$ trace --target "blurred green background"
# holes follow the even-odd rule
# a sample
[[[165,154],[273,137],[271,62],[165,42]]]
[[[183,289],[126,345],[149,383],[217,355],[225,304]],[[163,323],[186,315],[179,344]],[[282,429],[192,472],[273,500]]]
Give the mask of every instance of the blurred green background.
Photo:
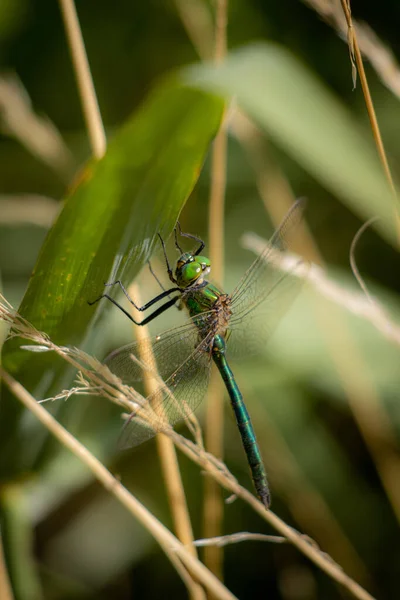
[[[229,2],[228,44],[231,52],[222,76],[195,64],[199,59],[184,27],[176,2],[111,3],[89,0],[76,4],[108,140],[144,105],[163,94],[161,80],[172,73],[178,82],[232,95],[259,127],[266,181],[276,181],[277,174],[290,184],[295,196],[309,197],[306,219],[332,278],[346,290],[358,291],[349,266],[350,245],[357,230],[369,216],[381,216],[376,228],[368,229],[357,246],[357,263],[371,290],[396,321],[400,315],[398,265],[391,203],[376,157],[361,88],[353,90],[347,45],[305,4],[289,0],[266,4],[260,0]],[[309,289],[303,290],[260,357],[233,366],[251,412],[271,482],[274,511],[292,526],[309,535],[352,576],[379,598],[397,598],[400,549],[398,522],[400,518],[399,469],[398,348],[366,321],[335,308]],[[18,507],[17,526],[32,537],[25,549],[33,575],[17,598],[145,598],[186,597],[184,586],[156,543],[90,476],[85,469],[46,437],[30,415],[15,415],[16,435],[8,422],[11,399],[3,395],[0,416],[0,483],[2,491],[3,533],[13,521],[11,506]],[[50,1],[7,0],[0,3],[0,288],[15,308],[19,306],[47,233],[62,201],[91,154],[58,4]],[[225,548],[224,569],[226,586],[239,598],[326,599],[343,597],[343,592],[291,546],[248,541]],[[52,407],[66,426],[89,446],[164,523],[172,526],[154,441],[122,455],[115,451],[121,422],[119,412],[102,400],[73,397],[61,407]],[[241,246],[241,235],[250,230],[268,238],[273,226],[260,198],[253,157],[233,134],[229,135],[225,226],[226,286],[229,292],[255,256]],[[100,293],[106,273],[93,271],[75,292],[85,311],[81,342],[100,359],[133,336],[124,316],[108,306],[94,323],[85,301]],[[367,74],[392,172],[397,174],[400,157],[397,127],[400,100],[384,86],[375,71],[366,63]],[[398,33],[400,6],[393,0],[382,7],[373,2],[352,2],[353,17],[367,22],[397,56],[400,52]],[[180,217],[183,229],[208,238],[208,206],[210,167],[208,156],[197,184]],[[196,538],[202,537],[202,473],[184,457],[179,457]],[[244,486],[252,487],[234,421],[226,402],[226,464]],[[224,533],[243,531],[274,533],[239,500],[225,507]],[[152,252],[152,244],[145,254],[120,248],[126,284]],[[37,381],[37,363],[29,362],[19,374],[38,399],[50,395],[45,384]],[[55,128],[44,141],[25,112],[30,101],[37,117],[48,119]],[[186,195],[178,188],[179,200],[161,224],[169,234]],[[157,289],[145,269],[139,279],[144,300],[151,299]],[[136,235],[153,239],[158,230],[152,215]],[[10,106],[17,108],[13,94],[24,101],[13,129],[10,125]],[[175,314],[158,318],[153,332],[170,326]],[[117,248],[103,245],[101,252],[110,257],[109,274]],[[163,273],[160,253],[154,253],[154,266]],[[190,14],[197,3],[182,2]],[[65,373],[58,391],[72,379]],[[210,138],[217,125],[208,124]],[[128,154],[126,180],[130,178]]]

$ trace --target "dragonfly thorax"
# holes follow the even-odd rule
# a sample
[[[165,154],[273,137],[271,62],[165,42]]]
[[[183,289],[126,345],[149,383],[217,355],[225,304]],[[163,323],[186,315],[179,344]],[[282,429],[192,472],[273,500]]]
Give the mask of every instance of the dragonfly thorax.
[[[199,284],[203,282],[204,277],[208,275],[211,269],[211,261],[206,257],[193,255],[190,253],[183,253],[178,260],[175,271],[175,278],[177,283],[180,288],[187,288],[195,283]]]

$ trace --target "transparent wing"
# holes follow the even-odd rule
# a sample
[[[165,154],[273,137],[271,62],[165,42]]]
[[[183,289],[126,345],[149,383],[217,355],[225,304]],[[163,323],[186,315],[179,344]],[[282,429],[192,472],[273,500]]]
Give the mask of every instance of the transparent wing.
[[[291,273],[280,273],[280,278],[276,278],[274,287],[269,289],[268,295],[260,300],[257,305],[252,305],[246,310],[236,313],[235,307],[232,305],[232,316],[229,323],[228,352],[230,357],[239,358],[260,353],[265,346],[267,340],[273,332],[280,320],[288,310],[304,283],[304,279],[296,276],[296,271],[309,265],[300,261]]]
[[[172,426],[192,413],[200,403],[207,388],[210,368],[212,333],[202,338],[196,325],[192,319],[189,324],[168,331],[142,343],[134,342],[115,351],[106,358],[105,363],[124,383],[129,385],[142,379],[144,371],[154,378],[159,389],[146,398],[153,410],[153,427],[144,424],[133,414],[124,427],[118,444],[122,449],[135,446],[154,436],[156,430],[162,430],[166,420]],[[153,357],[157,366],[158,375],[154,366]]]
[[[306,262],[299,260],[290,272],[284,272],[277,267],[273,257],[287,249],[287,241],[291,233],[300,221],[306,202],[301,198],[293,206],[261,254],[253,263],[247,271],[232,294],[231,306],[232,314],[229,324],[230,333],[229,338],[229,353],[236,356],[255,353],[259,351],[293,301],[302,286],[304,279],[297,276],[297,271],[305,268]]]

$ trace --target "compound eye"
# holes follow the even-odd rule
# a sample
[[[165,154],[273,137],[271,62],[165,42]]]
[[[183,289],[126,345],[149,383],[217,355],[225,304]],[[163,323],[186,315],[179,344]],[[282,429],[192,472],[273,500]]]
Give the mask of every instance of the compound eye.
[[[202,256],[197,256],[196,259],[199,264],[200,262],[203,271],[211,267],[211,263],[209,259],[209,258]]]
[[[182,277],[186,282],[190,282],[196,280],[201,274],[202,270],[201,265],[197,262],[190,262],[192,263],[187,263],[182,269]]]

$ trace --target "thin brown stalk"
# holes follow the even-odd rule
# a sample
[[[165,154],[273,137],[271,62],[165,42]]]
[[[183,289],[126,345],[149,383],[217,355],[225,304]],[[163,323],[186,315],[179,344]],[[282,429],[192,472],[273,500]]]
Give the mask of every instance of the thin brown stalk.
[[[350,407],[375,463],[384,488],[397,518],[400,523],[400,460],[397,450],[398,446],[392,424],[365,365],[360,352],[350,334],[338,310],[330,310],[327,319],[328,309],[319,297],[315,297],[315,314],[335,365]],[[253,140],[250,144],[248,138],[259,137],[256,129],[252,127],[251,131],[243,132],[239,139],[244,142],[255,169],[258,190],[273,221],[278,224],[290,205],[291,195],[289,186],[280,185],[281,195],[275,196],[269,182],[276,179],[282,180],[283,176],[275,166],[266,170],[267,165],[262,153],[260,143]],[[387,338],[398,343],[399,337],[399,327],[390,320],[382,309],[378,310],[370,304],[366,312],[364,303],[362,316],[369,319]],[[305,226],[299,228],[297,249],[310,260],[319,264],[324,264],[316,244]],[[352,306],[353,312],[360,310],[360,302],[355,309],[347,294],[345,302]],[[326,297],[326,285],[323,292]]]
[[[265,510],[264,505],[240,485],[228,470],[225,465],[204,450],[203,446],[186,439],[171,428],[164,430],[184,454],[197,464],[229,492],[244,501],[263,519],[284,536],[299,550],[327,574],[361,600],[373,598],[364,589],[353,580],[324,552],[308,537],[302,535],[287,525],[273,513]],[[89,390],[123,407],[131,413],[133,404],[137,407],[142,406],[140,398],[133,388],[126,386],[103,365],[79,349],[57,346],[45,334],[41,333],[19,315],[13,312],[10,306],[3,300],[0,304],[0,319],[10,326],[10,336],[31,340],[40,351],[46,350],[53,351],[82,373],[78,379],[81,389],[75,388],[76,393],[85,393]],[[112,484],[106,488],[112,491],[115,485],[112,478]],[[70,397],[70,390],[66,390],[65,397]],[[156,538],[163,545],[165,539]],[[22,386],[18,385],[17,394]],[[151,419],[147,422],[153,426]],[[164,547],[170,548],[168,542]],[[148,408],[148,402],[143,405]]]
[[[286,177],[268,156],[268,145],[264,136],[250,119],[242,112],[236,109],[233,113],[232,122],[232,131],[244,149],[254,170],[257,189],[266,210],[275,226],[279,225],[283,217],[289,210],[296,198]],[[309,260],[318,261],[315,243],[309,235],[300,237],[296,230],[290,240],[291,248]],[[303,230],[306,226],[302,221],[300,229]]]
[[[377,118],[367,80],[363,64],[362,56],[359,47],[355,30],[353,26],[350,5],[350,0],[341,0],[341,3],[348,27],[348,40],[351,57],[354,57],[362,88],[372,131],[378,153],[385,175],[393,196],[393,198],[396,202],[396,213],[398,217],[397,195],[387,158],[378,123]]]
[[[106,136],[100,113],[99,107],[87,57],[84,43],[75,6],[73,0],[59,0],[60,6],[68,41],[82,105],[82,107],[92,149],[93,155],[98,159],[102,157],[106,150]]]
[[[204,0],[174,0],[175,6],[184,27],[196,51],[202,60],[208,60],[213,58],[213,47],[214,39],[212,19],[211,13]]]
[[[400,324],[393,321],[377,300],[371,296],[357,271],[357,279],[361,286],[364,293],[351,291],[346,287],[329,278],[323,268],[316,264],[312,264],[306,268],[297,267],[296,275],[306,280],[308,289],[313,289],[322,296],[348,312],[366,321],[388,340],[400,347]],[[292,272],[299,259],[298,255],[287,254],[283,256],[279,253],[271,251],[270,258],[282,271]],[[242,241],[243,247],[260,255],[266,246],[266,240],[254,234],[243,234]]]
[[[73,0],[60,0],[60,4],[63,15],[82,104],[89,136],[94,156],[100,158],[104,155],[106,148],[106,138],[83,40]],[[158,449],[169,496],[171,509],[178,537],[186,545],[193,556],[197,558],[197,551],[193,544],[193,534],[175,450],[171,441],[165,436],[161,434],[157,438]],[[190,578],[184,581],[189,585],[188,590],[193,600],[203,600],[204,594],[203,588]],[[149,393],[154,382],[150,377],[146,377],[146,385]],[[138,337],[145,335],[145,330],[137,328]]]
[[[362,53],[368,60],[386,87],[395,95],[400,99],[400,68],[395,56],[393,53],[367,24],[358,22],[352,18],[353,27],[356,33],[358,44]],[[336,0],[303,0],[303,2],[311,7],[328,23],[335,29],[342,39],[346,39],[348,28],[341,6]]]
[[[175,531],[178,538],[191,554],[197,558],[197,551],[194,545],[194,537],[186,498],[175,448],[171,438],[161,433],[156,436],[157,449],[166,488]],[[139,351],[146,346],[148,364],[152,372],[157,372],[156,362],[151,350],[148,346],[148,329],[145,325],[134,329],[136,338],[139,343]],[[149,396],[157,390],[158,383],[149,372],[143,371],[143,378],[146,394]],[[205,597],[203,588],[190,580],[189,594],[195,600],[201,600]],[[131,284],[129,291],[131,297],[135,298],[135,302],[140,306],[142,302],[138,285]]]
[[[374,222],[378,220],[378,217],[372,217],[360,227],[353,239],[351,244],[350,251],[350,264],[354,275],[368,302],[375,307],[375,302],[370,293],[366,284],[359,271],[355,257],[355,253],[356,247],[360,239],[363,234],[372,224]]]
[[[212,153],[211,176],[211,185],[209,205],[209,238],[210,256],[215,280],[222,285],[223,281],[224,247],[224,213],[226,182],[227,143],[227,133],[224,120],[215,140]],[[218,380],[218,374],[214,371],[212,375],[208,393],[206,408],[206,446],[210,453],[219,458],[223,457],[224,405],[224,397],[223,387]],[[224,509],[220,489],[211,478],[207,478],[205,482],[204,495],[204,537],[216,537],[221,535]],[[227,14],[228,4],[227,0],[217,0],[216,4],[214,64],[221,64],[225,57],[227,45]],[[222,549],[216,546],[206,547],[204,554],[204,561],[211,571],[222,579],[223,575],[222,569],[223,553]]]
[[[340,560],[341,565],[352,575],[365,583],[370,583],[370,578],[360,557],[322,495],[312,484],[303,471],[283,436],[276,425],[269,417],[268,412],[255,405],[252,411],[259,430],[263,432],[260,442],[260,446],[263,452],[272,489],[286,504],[300,528],[311,536],[336,560]]]
[[[224,427],[224,389],[218,372],[214,369],[211,375],[207,398],[206,411],[206,434],[205,438],[207,451],[214,456],[222,460],[223,456],[223,451],[224,437],[223,433]],[[222,530],[224,511],[224,506],[220,487],[213,478],[206,477],[204,481],[203,536],[206,538],[218,537]],[[219,579],[223,580],[223,552],[219,546],[207,546],[204,550],[204,563]]]
[[[215,40],[214,59],[216,64],[221,64],[225,57],[227,50],[227,35],[228,13],[228,0],[216,0],[216,8],[215,31]]]
[[[9,225],[22,224],[33,224],[45,228],[50,228],[60,211],[61,207],[59,202],[47,197],[34,194],[21,194],[19,195],[0,195],[0,223]]]
[[[271,543],[284,543],[287,541],[284,537],[278,536],[273,536],[264,534],[245,532],[239,532],[233,534],[221,536],[214,538],[199,539],[195,541],[196,546],[200,547],[213,546],[224,546],[249,541],[259,541]]]
[[[354,415],[366,443],[376,463],[384,487],[398,520],[400,521],[400,460],[397,450],[396,437],[391,426],[390,420],[368,375],[362,360],[346,328],[342,326],[338,328],[341,335],[340,342],[343,346],[343,339],[347,349],[352,355],[352,369],[349,373],[349,362],[342,359],[344,354],[338,351],[338,329],[332,328],[332,350],[338,370],[346,384],[347,395]],[[348,39],[350,51],[355,60],[361,83],[372,131],[384,172],[395,202],[395,213],[399,237],[400,233],[398,202],[397,194],[386,155],[363,64],[362,57],[353,25],[350,4],[350,0],[340,0],[348,28]],[[333,320],[339,325],[339,315]]]
[[[294,196],[286,179],[280,173],[278,169],[271,168],[267,169],[264,154],[264,143],[255,128],[242,113],[235,111],[232,121],[234,131],[245,145],[250,155],[251,162],[256,166],[256,180],[261,196],[265,200],[272,215],[275,223],[279,223],[283,215],[287,211],[294,200]],[[204,59],[204,52],[202,46],[197,43],[196,23],[192,21],[189,25],[185,23],[188,34],[200,57]],[[301,246],[307,257],[316,259],[316,247],[311,237],[302,235]],[[350,563],[356,566],[355,571],[365,572],[350,545],[348,555]],[[340,543],[341,538],[332,534],[332,543]],[[282,201],[280,206],[276,202],[277,197]],[[314,498],[313,490],[310,490],[310,497]],[[295,497],[291,505],[296,506]]]
[[[2,133],[13,137],[19,141],[26,149],[65,178],[69,178],[74,166],[73,158],[60,133],[55,126],[47,117],[38,115],[33,108],[31,99],[23,84],[16,74],[12,73],[0,76],[0,125]]]
[[[373,600],[372,596],[363,588],[344,572],[340,566],[324,552],[322,552],[316,543],[307,536],[301,534],[289,526],[270,510],[266,511],[264,505],[250,492],[238,484],[226,468],[222,469],[223,464],[219,464],[218,468],[211,456],[200,451],[189,441],[171,431],[172,439],[185,454],[200,466],[227,490],[245,502],[263,519],[327,574],[353,594],[357,598],[361,600]]]
[[[94,476],[103,486],[111,494],[147,529],[163,548],[169,558],[173,554],[172,564],[177,557],[190,574],[203,584],[205,588],[217,598],[232,600],[236,597],[197,559],[193,556],[175,536],[166,528],[135,498],[129,492],[96,458],[65,429],[39,404],[35,400],[10,374],[0,367],[0,374],[5,384],[16,398],[23,403],[61,444],[68,449],[82,462],[90,469]]]
[[[361,353],[350,333],[344,323],[341,315],[334,305],[329,307],[329,318],[327,318],[328,308],[318,299],[314,303],[316,316],[323,324],[325,339],[351,410],[375,465],[388,499],[400,524],[400,459],[397,440],[390,418],[384,407],[382,400],[365,364]]]

